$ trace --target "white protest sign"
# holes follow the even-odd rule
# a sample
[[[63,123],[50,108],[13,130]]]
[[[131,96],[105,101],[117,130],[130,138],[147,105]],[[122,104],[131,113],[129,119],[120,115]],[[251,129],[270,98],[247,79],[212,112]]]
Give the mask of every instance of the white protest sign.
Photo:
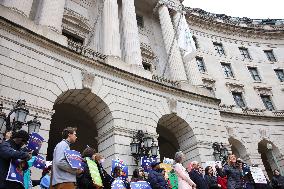
[[[255,183],[266,184],[267,184],[267,181],[261,168],[257,167],[250,167],[250,170]]]

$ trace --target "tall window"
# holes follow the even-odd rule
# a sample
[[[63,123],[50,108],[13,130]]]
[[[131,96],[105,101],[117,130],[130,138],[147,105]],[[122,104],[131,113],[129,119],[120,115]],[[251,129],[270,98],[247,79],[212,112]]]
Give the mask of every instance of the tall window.
[[[203,58],[200,57],[196,57],[196,61],[198,66],[199,71],[203,73],[206,72],[205,64],[204,63]]]
[[[196,37],[194,36],[192,36],[192,38],[194,42],[195,47],[196,49],[199,48],[198,42]]]
[[[246,106],[244,101],[243,98],[242,93],[238,92],[232,92],[232,95],[237,106],[238,107],[240,107],[241,108]]]
[[[277,76],[280,81],[280,82],[284,82],[284,74],[283,69],[276,69],[274,70]]]
[[[233,78],[234,77],[231,67],[231,65],[227,63],[221,63],[222,67],[225,77],[229,77]]]
[[[261,81],[261,78],[257,70],[257,68],[252,67],[248,67],[248,69],[250,73],[252,78],[256,81]]]
[[[274,107],[270,96],[268,95],[260,95],[261,98],[266,108],[266,109],[271,111],[274,110]]]
[[[138,27],[139,27],[143,28],[144,26],[144,21],[143,16],[136,15],[136,18]]]
[[[220,55],[225,55],[224,49],[222,44],[221,43],[213,42],[213,44],[217,53]]]
[[[264,50],[264,52],[266,55],[269,61],[274,62],[276,62],[276,59],[274,55],[273,50]]]
[[[249,54],[248,49],[243,47],[239,47],[240,52],[243,58],[246,59],[251,59],[250,55]]]

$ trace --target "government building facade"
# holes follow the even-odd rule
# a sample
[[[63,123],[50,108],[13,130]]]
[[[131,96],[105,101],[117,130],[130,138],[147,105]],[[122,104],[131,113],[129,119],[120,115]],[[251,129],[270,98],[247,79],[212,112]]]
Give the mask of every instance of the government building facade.
[[[130,144],[133,140],[133,136],[140,130],[152,137],[159,148],[159,158],[173,158],[175,152],[181,150],[186,154],[186,163],[195,160],[203,163],[214,159],[212,146],[214,142],[222,143],[225,147],[249,164],[257,164],[269,177],[273,169],[284,169],[284,20],[237,18],[221,14],[213,14],[202,10],[185,7],[178,0],[23,0],[0,0],[0,100],[3,104],[3,111],[8,113],[19,99],[24,99],[29,110],[28,120],[37,114],[41,125],[39,133],[45,139],[40,153],[50,161],[55,146],[61,139],[61,131],[68,126],[77,127],[78,140],[72,148],[81,151],[88,145],[93,147],[107,158],[104,167],[111,168],[111,159],[120,158],[133,170],[137,165],[131,154]],[[178,38],[180,21],[184,14],[190,29],[196,50],[188,54],[180,49]]]

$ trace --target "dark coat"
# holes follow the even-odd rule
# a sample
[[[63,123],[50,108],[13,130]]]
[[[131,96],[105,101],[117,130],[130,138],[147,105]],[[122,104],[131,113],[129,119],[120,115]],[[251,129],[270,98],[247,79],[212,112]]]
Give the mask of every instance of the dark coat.
[[[223,172],[221,169],[217,169],[218,173],[221,177],[227,176],[227,189],[239,189],[243,188],[242,185],[242,169],[241,171],[238,167],[229,165],[226,165],[225,164]]]
[[[284,176],[278,175],[280,176],[273,176],[271,183],[273,188],[274,189],[284,189]]]
[[[217,178],[218,177],[207,175],[205,175],[204,178],[209,189],[221,189],[218,187]]]
[[[148,181],[150,184],[152,188],[153,189],[169,189],[168,184],[164,177],[163,177],[162,173],[160,173],[154,170],[150,170],[149,173],[148,177]]]
[[[208,189],[207,183],[206,182],[202,174],[201,174],[197,171],[194,169],[193,169],[189,172],[189,176],[194,183],[196,184],[196,188],[199,189]]]
[[[24,160],[28,158],[29,156],[29,154],[20,150],[20,147],[15,144],[14,140],[9,140],[7,141],[3,141],[0,145],[0,188],[11,188],[10,186],[12,183],[13,189],[20,188],[21,188],[18,183],[14,183],[6,181],[6,178],[8,173],[10,162],[13,158],[13,160],[19,159]],[[16,186],[13,185],[18,185]]]
[[[96,187],[94,186],[92,178],[90,173],[89,168],[86,161],[83,161],[81,165],[83,170],[83,173],[77,176],[77,188],[80,189],[96,189]]]

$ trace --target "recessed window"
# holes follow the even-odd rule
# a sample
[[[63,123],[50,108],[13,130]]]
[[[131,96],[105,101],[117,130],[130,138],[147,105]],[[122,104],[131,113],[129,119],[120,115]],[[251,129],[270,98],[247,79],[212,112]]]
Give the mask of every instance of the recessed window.
[[[193,42],[194,40],[194,44],[197,50],[198,47],[199,49],[199,45],[196,37],[194,36],[192,36]]]
[[[231,65],[227,63],[221,63],[221,64],[225,77],[233,78],[234,77],[231,67]]]
[[[248,49],[243,47],[239,47],[240,52],[244,60],[245,59],[251,59],[250,55],[249,54]]]
[[[70,40],[80,45],[83,45],[84,41],[85,40],[76,35],[72,33],[65,30],[63,30],[62,33],[62,35],[66,36],[68,40]]]
[[[261,81],[261,78],[258,72],[257,68],[253,67],[248,67],[248,69],[250,73],[252,78],[256,81]]]
[[[269,61],[274,62],[276,62],[277,61],[274,55],[273,50],[264,50],[264,52],[266,55]]]
[[[232,92],[232,95],[237,106],[238,107],[240,107],[241,108],[246,106],[244,101],[242,93],[238,92]]]
[[[143,16],[136,15],[136,18],[138,27],[139,27],[143,28],[144,26],[144,21]]]
[[[261,98],[264,104],[266,109],[271,111],[274,110],[274,107],[270,96],[268,95],[260,95]]]
[[[283,69],[276,69],[274,70],[280,82],[284,82],[284,73]]]
[[[142,62],[143,68],[146,70],[151,71],[152,66],[151,65],[151,64],[144,62]]]
[[[220,55],[225,55],[224,49],[222,44],[221,43],[213,42],[213,44],[217,53]]]
[[[200,72],[205,73],[206,71],[205,65],[203,60],[204,59],[200,57],[196,57],[196,60],[198,68]]]

